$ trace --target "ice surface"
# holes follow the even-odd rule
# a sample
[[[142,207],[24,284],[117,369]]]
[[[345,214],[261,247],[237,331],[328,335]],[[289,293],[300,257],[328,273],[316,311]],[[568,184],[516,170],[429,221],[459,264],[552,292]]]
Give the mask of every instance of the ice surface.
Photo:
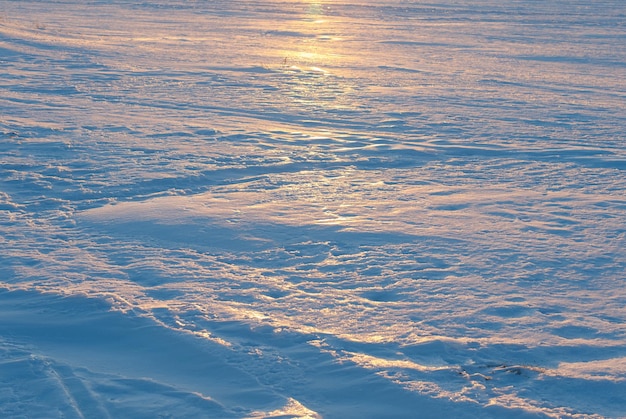
[[[620,1],[438,1],[258,1],[44,2],[19,0],[0,3],[0,417],[222,417],[226,418],[465,417],[626,417],[626,182],[626,34],[626,6]]]

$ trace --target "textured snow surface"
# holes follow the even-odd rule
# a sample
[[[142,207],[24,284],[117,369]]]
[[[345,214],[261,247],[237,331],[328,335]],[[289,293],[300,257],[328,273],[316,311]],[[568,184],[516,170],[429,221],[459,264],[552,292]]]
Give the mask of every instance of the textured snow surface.
[[[354,1],[61,1],[3,0],[0,9],[0,417],[116,418],[120,417],[243,418],[464,418],[626,418],[626,5],[621,1]]]

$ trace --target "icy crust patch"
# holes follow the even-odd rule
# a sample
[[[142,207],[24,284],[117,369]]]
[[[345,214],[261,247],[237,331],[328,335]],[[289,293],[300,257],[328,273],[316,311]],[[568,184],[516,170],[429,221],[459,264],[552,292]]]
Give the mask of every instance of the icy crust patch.
[[[626,380],[626,358],[622,357],[617,357],[604,360],[581,362],[561,362],[556,370],[556,374],[563,376],[588,380],[606,380],[616,382],[622,382]]]

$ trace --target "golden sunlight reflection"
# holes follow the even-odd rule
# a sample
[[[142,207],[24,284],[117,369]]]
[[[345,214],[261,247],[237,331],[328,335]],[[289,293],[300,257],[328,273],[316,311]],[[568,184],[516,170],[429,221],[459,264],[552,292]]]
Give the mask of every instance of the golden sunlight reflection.
[[[344,16],[340,14],[328,3],[299,1],[289,4],[289,18],[264,24],[272,26],[263,29],[264,36],[260,48],[267,67],[284,75],[280,80],[281,99],[286,106],[292,105],[299,111],[306,111],[313,115],[320,110],[351,110],[360,105],[354,102],[352,93],[359,87],[354,85],[354,62],[360,58],[358,52],[348,50],[350,37],[347,32],[354,30]]]
[[[324,6],[321,2],[315,1],[311,1],[313,2],[308,2],[307,10],[306,11],[306,15],[315,23],[322,23],[325,21],[323,17],[326,10],[330,10],[330,6]]]
[[[284,66],[288,69],[307,72],[312,71],[318,73],[334,73],[337,68],[341,67],[346,57],[342,43],[341,30],[342,22],[333,15],[333,10],[330,5],[319,2],[301,2],[299,6],[301,13],[297,19],[287,19],[281,20],[279,25],[269,32],[273,37],[272,41],[276,43],[275,48],[281,52]]]

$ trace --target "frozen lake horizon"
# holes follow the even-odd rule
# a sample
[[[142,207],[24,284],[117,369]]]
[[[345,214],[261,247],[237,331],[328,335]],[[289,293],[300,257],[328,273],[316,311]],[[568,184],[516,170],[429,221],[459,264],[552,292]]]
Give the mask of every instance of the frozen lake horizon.
[[[626,418],[626,142],[626,6],[619,1],[353,1],[62,1],[6,0],[0,6],[0,312],[0,417],[86,417],[337,418],[341,417]]]

